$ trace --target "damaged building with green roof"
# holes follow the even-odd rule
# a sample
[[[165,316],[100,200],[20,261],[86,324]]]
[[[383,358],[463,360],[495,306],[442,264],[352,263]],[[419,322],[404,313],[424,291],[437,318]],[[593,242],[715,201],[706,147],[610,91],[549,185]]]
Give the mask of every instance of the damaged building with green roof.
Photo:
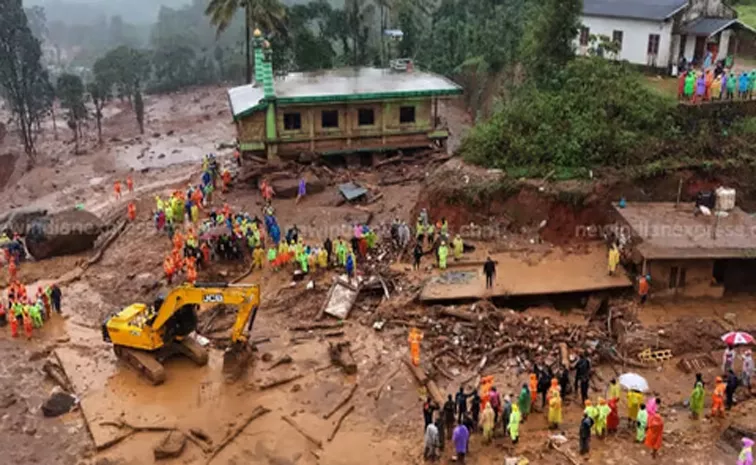
[[[270,45],[255,30],[255,80],[253,84],[236,87],[228,91],[229,102],[237,130],[239,146],[242,152],[275,159],[298,158],[301,154],[342,155],[357,153],[379,154],[392,151],[445,146],[449,133],[438,114],[439,100],[461,95],[462,88],[445,77],[415,70],[409,60],[396,60],[390,69],[357,67],[309,72],[290,73],[283,76],[273,75]]]

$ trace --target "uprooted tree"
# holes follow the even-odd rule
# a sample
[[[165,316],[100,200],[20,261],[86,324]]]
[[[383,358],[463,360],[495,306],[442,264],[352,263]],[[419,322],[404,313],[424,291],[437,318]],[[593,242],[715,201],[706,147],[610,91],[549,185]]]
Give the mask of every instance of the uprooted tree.
[[[62,74],[58,79],[57,94],[60,100],[62,107],[67,110],[67,122],[74,135],[75,151],[77,154],[79,150],[79,140],[81,136],[81,121],[87,118],[87,112],[85,104],[85,88],[81,78],[79,76],[71,74]]]
[[[26,154],[34,161],[35,157],[35,144],[36,134],[34,129],[49,111],[53,102],[53,93],[48,74],[41,65],[41,49],[39,41],[34,37],[29,27],[27,17],[23,9],[21,0],[0,0],[0,72],[0,91],[6,101],[20,132]]]

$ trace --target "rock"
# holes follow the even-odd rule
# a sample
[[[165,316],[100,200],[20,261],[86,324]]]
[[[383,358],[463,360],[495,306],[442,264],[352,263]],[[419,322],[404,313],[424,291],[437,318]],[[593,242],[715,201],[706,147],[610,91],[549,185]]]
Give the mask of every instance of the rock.
[[[174,134],[174,130],[170,130],[165,134],[168,136],[172,136]]]
[[[301,391],[301,385],[299,384],[294,384],[292,387],[291,392],[294,393]]]
[[[45,417],[56,417],[69,412],[77,402],[77,399],[73,396],[67,393],[60,391],[53,393],[43,404],[41,408]]]
[[[0,408],[4,409],[9,407],[13,405],[17,402],[17,400],[16,396],[12,393],[8,393],[6,394],[0,398]]]
[[[273,359],[273,355],[271,353],[267,353],[267,352],[262,355],[262,360],[265,362],[269,362]]]
[[[723,319],[729,323],[735,325],[737,320],[736,314],[734,313],[726,313],[725,315],[724,313]]]
[[[158,460],[169,458],[178,457],[182,453],[187,441],[185,436],[181,432],[173,431],[167,434],[163,439],[153,450],[155,459]]]
[[[165,158],[166,155],[163,153],[162,153],[158,155],[158,159],[162,159]]]
[[[151,135],[155,138],[159,138],[161,134],[158,132],[156,132]]]
[[[37,430],[38,429],[34,426],[32,425],[28,425],[23,428],[23,432],[28,435],[30,436],[34,436],[36,434]]]

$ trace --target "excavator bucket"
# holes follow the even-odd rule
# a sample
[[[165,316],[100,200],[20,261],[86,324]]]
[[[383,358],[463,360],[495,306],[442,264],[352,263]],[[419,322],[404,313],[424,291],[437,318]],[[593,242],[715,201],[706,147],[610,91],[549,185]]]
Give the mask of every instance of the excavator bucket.
[[[223,366],[222,371],[227,382],[233,382],[239,379],[245,373],[247,368],[251,361],[253,354],[253,348],[245,342],[240,342],[231,345],[224,351]]]

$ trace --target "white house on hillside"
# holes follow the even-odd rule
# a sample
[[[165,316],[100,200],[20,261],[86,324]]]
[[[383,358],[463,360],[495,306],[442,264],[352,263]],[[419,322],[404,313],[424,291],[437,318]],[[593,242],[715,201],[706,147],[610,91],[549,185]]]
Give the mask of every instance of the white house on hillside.
[[[620,44],[620,50],[617,58],[635,64],[668,70],[683,56],[689,61],[701,62],[708,49],[717,60],[736,53],[739,36],[747,37],[752,41],[755,30],[739,21],[736,12],[721,0],[584,0],[582,27],[576,41],[578,54],[588,53],[590,35],[603,35]]]

